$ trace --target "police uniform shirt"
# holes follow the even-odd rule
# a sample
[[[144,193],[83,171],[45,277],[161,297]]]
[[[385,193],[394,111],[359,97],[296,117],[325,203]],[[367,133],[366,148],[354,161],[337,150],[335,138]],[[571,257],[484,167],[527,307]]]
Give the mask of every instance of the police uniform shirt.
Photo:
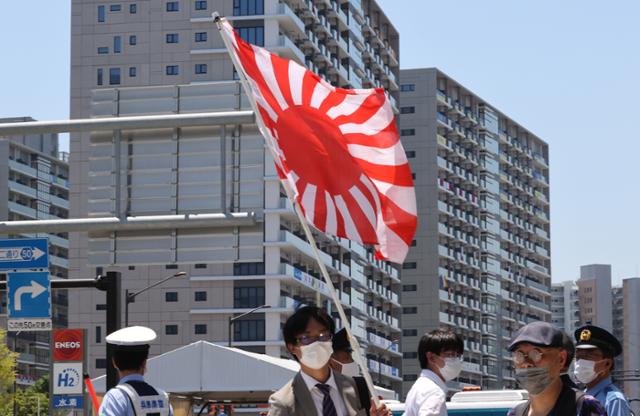
[[[591,388],[586,390],[586,394],[594,396],[606,409],[608,416],[629,416],[631,413],[630,407],[628,402],[621,390],[614,385],[610,377],[607,377]]]
[[[118,388],[111,388],[105,395],[99,410],[99,416],[137,416],[132,405],[130,398],[126,393]],[[130,381],[144,382],[143,376],[139,374],[133,374],[122,377],[117,385],[121,385]],[[165,406],[169,406],[169,416],[173,416],[173,410],[168,402]],[[159,390],[158,393],[163,394]]]

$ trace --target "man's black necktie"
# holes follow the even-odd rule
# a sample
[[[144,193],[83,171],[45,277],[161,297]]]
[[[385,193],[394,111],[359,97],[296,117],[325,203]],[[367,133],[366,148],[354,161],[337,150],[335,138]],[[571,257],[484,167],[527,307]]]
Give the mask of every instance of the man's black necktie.
[[[316,386],[323,394],[322,412],[323,416],[337,416],[337,412],[334,404],[330,396],[330,386],[326,384],[322,384],[318,383]]]

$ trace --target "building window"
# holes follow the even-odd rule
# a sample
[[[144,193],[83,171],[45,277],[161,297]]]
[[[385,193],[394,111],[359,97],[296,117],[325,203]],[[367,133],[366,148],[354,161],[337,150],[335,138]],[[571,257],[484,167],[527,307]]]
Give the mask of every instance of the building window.
[[[121,53],[121,36],[115,36],[114,39],[114,46],[113,44],[114,53]]]
[[[176,33],[169,33],[171,34],[166,34],[166,43],[178,43],[179,39],[179,35]]]
[[[120,85],[120,74],[121,76],[120,68],[110,68],[109,71],[109,85]]]
[[[107,309],[107,305],[105,304],[96,304],[96,310],[99,311],[105,311]]]
[[[252,44],[259,46],[264,46],[264,26],[254,26],[252,27],[244,27],[236,28],[240,37],[244,40]]]
[[[95,360],[95,365],[97,369],[105,369],[107,366],[107,362],[106,358],[99,358]]]
[[[416,152],[414,151],[406,151],[405,154],[406,152],[406,157],[409,158],[415,158]]]
[[[206,301],[207,299],[207,292],[205,291],[196,291],[194,294],[194,300],[197,302]]]
[[[403,352],[403,358],[408,359],[415,359],[418,357],[417,352]]]
[[[234,16],[255,15],[260,15],[264,14],[264,0],[234,0],[234,4],[233,13]]]
[[[415,107],[413,106],[407,106],[405,107],[400,107],[400,114],[411,114],[415,113]]]
[[[98,5],[98,22],[105,22],[105,7],[104,5],[100,5],[99,7]]]
[[[137,12],[137,5],[135,3],[131,3],[133,4],[130,4],[129,9],[130,14],[136,14]]]
[[[137,36],[135,35],[130,35],[129,38],[129,43],[132,47],[133,46],[137,44]]]
[[[208,333],[207,332],[207,325],[205,324],[195,324],[194,329],[195,334],[199,335]]]
[[[410,245],[412,247],[418,246],[417,245],[417,240],[413,239]],[[414,173],[413,175],[415,175]],[[415,177],[414,178],[415,180]]]
[[[177,269],[178,267],[178,265],[176,264],[167,264],[169,265],[165,265],[165,269]]]
[[[264,320],[238,320],[233,323],[234,331],[234,341],[263,341],[265,338],[265,324]]]
[[[417,285],[415,284],[407,284],[402,286],[402,291],[405,292],[412,292],[417,291]]]
[[[165,301],[168,302],[178,302],[178,292],[166,292],[165,295]]]
[[[405,329],[402,331],[402,335],[405,336],[417,336],[417,329]]]
[[[207,32],[196,32],[195,35],[195,42],[203,42],[207,41]]]
[[[170,66],[166,66],[166,75],[178,75],[179,73],[179,69],[178,65],[168,65]]]
[[[200,264],[195,264],[195,269],[205,269],[207,268],[207,264],[199,263]]]
[[[178,326],[174,324],[170,325],[166,325],[165,328],[165,335],[177,335],[178,333]]]
[[[120,12],[121,10],[121,5],[119,4],[112,4],[114,5],[110,5],[110,12]]]
[[[407,374],[403,375],[403,381],[409,382],[413,382],[416,381],[418,376],[415,374]]]
[[[97,343],[101,343],[102,341],[101,326],[96,326],[95,329],[95,342]]]
[[[402,264],[402,269],[405,270],[412,270],[417,268],[419,264],[414,261],[408,261],[403,263]]]
[[[234,287],[234,308],[253,308],[264,304],[265,300],[265,292],[264,287]]]
[[[196,0],[195,3],[195,10],[206,10],[207,8],[207,1],[205,0]]]
[[[251,262],[249,263],[234,263],[234,276],[243,275],[264,275],[264,262]]]
[[[404,92],[408,92],[415,91],[415,84],[401,84],[401,91]]]
[[[169,12],[175,12],[179,11],[179,2],[177,1],[171,1],[166,3],[166,11]]]
[[[401,133],[400,131],[401,136],[414,136],[415,134],[415,129],[401,129]]]
[[[135,270],[135,266],[128,266],[128,270],[133,271],[131,270]]]
[[[137,73],[137,71],[136,67],[130,67],[129,70],[129,77],[136,77]]]
[[[417,307],[403,307],[402,309],[402,313],[405,314],[417,314]]]
[[[108,54],[109,52],[109,48],[107,47],[98,47],[97,49],[97,53],[100,54]]]
[[[196,64],[195,67],[195,73],[198,74],[206,74],[207,72],[207,64]]]

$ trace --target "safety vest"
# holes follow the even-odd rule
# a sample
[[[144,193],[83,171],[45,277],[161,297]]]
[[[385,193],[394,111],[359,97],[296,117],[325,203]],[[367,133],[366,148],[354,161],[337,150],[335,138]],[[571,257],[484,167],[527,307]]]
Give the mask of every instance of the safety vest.
[[[132,380],[115,386],[127,395],[132,405],[136,416],[170,416],[170,403],[168,394],[161,390],[156,389],[144,381]]]

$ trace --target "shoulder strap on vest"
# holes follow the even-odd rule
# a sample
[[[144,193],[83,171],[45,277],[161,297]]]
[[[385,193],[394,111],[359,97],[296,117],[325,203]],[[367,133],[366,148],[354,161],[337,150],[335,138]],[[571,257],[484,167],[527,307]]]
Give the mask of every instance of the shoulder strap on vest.
[[[137,393],[129,384],[123,383],[125,384],[120,384],[116,386],[117,389],[125,393],[128,398],[133,410],[134,416],[142,415],[141,409],[138,408],[139,398]]]

